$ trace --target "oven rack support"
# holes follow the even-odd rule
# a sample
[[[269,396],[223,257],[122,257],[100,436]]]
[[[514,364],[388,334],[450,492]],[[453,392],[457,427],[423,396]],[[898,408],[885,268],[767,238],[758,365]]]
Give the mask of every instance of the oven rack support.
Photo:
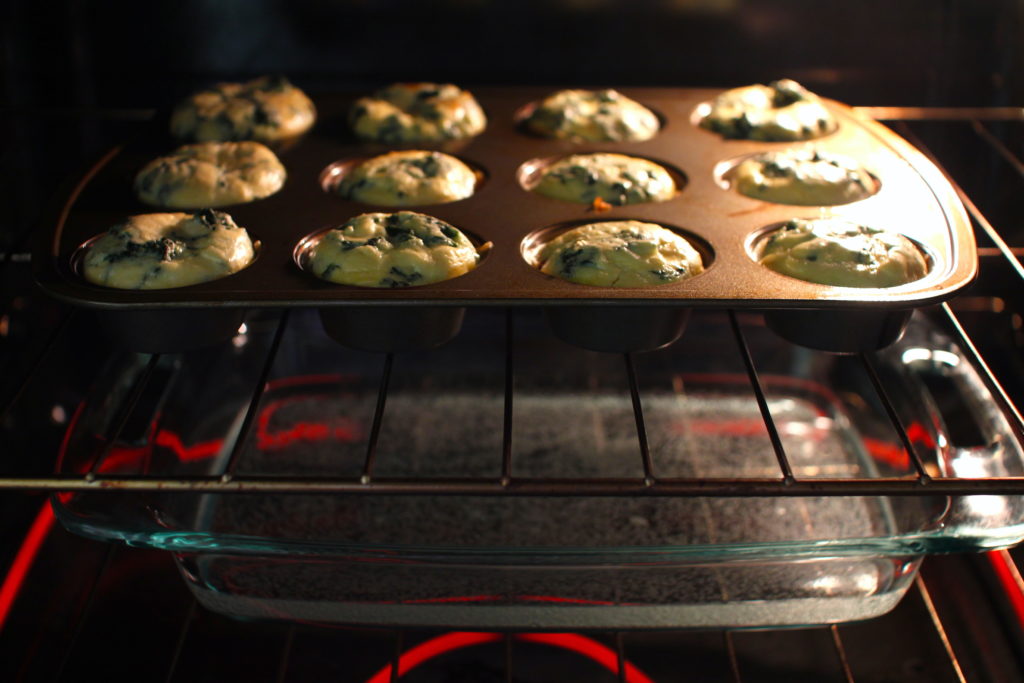
[[[118,411],[106,444],[86,474],[0,477],[0,490],[91,492],[144,492],[242,494],[260,493],[291,494],[494,496],[696,497],[701,496],[748,497],[777,496],[885,496],[1019,495],[1024,494],[1024,477],[1010,476],[977,479],[933,476],[926,469],[877,374],[871,353],[859,356],[917,474],[897,477],[801,478],[794,474],[770,411],[761,380],[734,311],[729,311],[731,326],[778,463],[779,477],[703,478],[658,477],[649,452],[639,386],[631,354],[623,354],[637,429],[637,449],[645,476],[630,478],[555,478],[517,477],[512,474],[511,426],[515,376],[511,342],[506,348],[504,425],[500,477],[403,478],[373,476],[377,438],[385,413],[392,358],[386,355],[362,474],[357,477],[295,477],[234,474],[239,456],[260,405],[262,395],[289,317],[287,310],[282,315],[227,464],[221,475],[177,477],[146,475],[100,475],[100,465],[133,410],[160,356],[154,354]],[[1024,440],[1024,422],[974,348],[952,310],[944,304],[940,308],[961,347],[970,356],[1019,439]],[[509,343],[513,335],[514,315],[508,311],[506,337]]]
[[[363,470],[359,477],[290,477],[235,474],[238,458],[253,422],[289,316],[284,310],[225,469],[220,475],[181,477],[106,475],[99,473],[100,464],[131,413],[159,357],[155,355],[120,409],[115,426],[88,472],[80,475],[0,476],[0,490],[62,492],[99,492],[238,493],[466,496],[650,496],[655,497],[884,496],[1024,495],[1024,476],[972,478],[934,476],[926,469],[875,368],[874,354],[860,353],[860,360],[917,474],[897,477],[853,478],[801,478],[794,474],[767,403],[763,386],[735,312],[729,309],[731,327],[780,469],[777,477],[745,478],[674,478],[657,476],[649,450],[639,386],[631,354],[623,354],[636,424],[643,478],[543,478],[514,476],[511,447],[515,373],[513,358],[514,316],[510,308],[506,316],[504,417],[500,477],[399,478],[373,476],[377,438],[385,412],[392,356],[386,355]],[[979,117],[999,121],[1024,119],[1024,109],[957,110],[908,108],[863,108],[863,113],[900,122],[901,132],[942,168],[926,146],[902,122],[910,120],[969,120],[976,135],[1024,176],[1024,164],[979,122]],[[976,370],[1018,439],[1024,443],[1024,419],[981,356],[951,307],[942,303],[935,312]],[[995,244],[994,254],[1006,260],[1024,285],[1024,269],[1015,253],[956,182],[949,178],[977,227]],[[11,408],[68,325],[69,312],[57,327],[45,347],[0,405],[0,418]]]

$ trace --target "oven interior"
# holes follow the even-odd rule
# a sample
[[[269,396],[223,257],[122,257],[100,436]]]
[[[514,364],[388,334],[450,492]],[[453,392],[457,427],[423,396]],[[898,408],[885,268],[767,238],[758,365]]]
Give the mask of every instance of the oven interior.
[[[435,484],[430,477],[502,476],[505,437],[518,446],[524,429],[553,414],[575,428],[538,430],[553,452],[628,450],[626,465],[612,458],[610,476],[644,478],[633,399],[644,404],[646,438],[658,448],[672,429],[656,421],[657,401],[674,397],[673,379],[720,399],[737,385],[756,409],[743,347],[764,376],[798,377],[852,395],[898,396],[902,385],[883,372],[876,387],[864,362],[805,352],[771,336],[756,315],[702,310],[671,352],[623,357],[582,351],[553,340],[534,311],[471,310],[465,336],[438,351],[387,357],[348,351],[327,341],[308,312],[254,311],[246,323],[252,330],[216,350],[156,357],[120,352],[96,337],[89,315],[49,300],[33,288],[27,253],[53,193],[105,149],[145,130],[153,116],[198,84],[272,71],[285,72],[313,93],[419,78],[486,84],[725,86],[789,76],[875,116],[932,156],[961,189],[979,241],[980,278],[958,298],[920,314],[921,324],[948,336],[993,394],[1009,397],[999,413],[1019,439],[1022,390],[1021,232],[1016,197],[1024,180],[1024,131],[1018,45],[1021,3],[910,3],[894,13],[886,2],[823,10],[810,2],[731,2],[672,3],[449,3],[427,9],[415,3],[251,3],[230,9],[196,1],[152,9],[131,3],[61,5],[52,15],[31,3],[9,3],[4,37],[6,100],[1,112],[13,144],[4,147],[6,218],[1,234],[0,405],[4,452],[0,562],[6,573],[0,592],[0,667],[6,680],[68,680],[105,675],[112,680],[323,679],[362,681],[1013,680],[1024,676],[1024,597],[1019,550],[929,556],[893,611],[867,621],[812,627],[741,630],[729,625],[689,629],[614,628],[514,628],[347,626],[304,612],[225,616],[200,605],[181,577],[205,571],[197,555],[149,548],[161,528],[195,533],[214,500],[258,517],[267,497],[178,494],[110,493],[56,494],[55,505],[70,525],[102,537],[109,508],[124,508],[137,536],[103,544],[65,532],[53,518],[45,482],[62,454],[78,481],[118,448],[124,473],[159,472],[159,452],[138,456],[155,414],[174,413],[170,398],[204,393],[202,377],[222,357],[244,356],[250,384],[236,390],[245,404],[253,381],[327,375],[333,392],[342,376],[360,388],[325,400],[319,390],[298,395],[338,410],[289,416],[251,429],[250,440],[310,445],[326,428],[333,453],[352,447],[340,476],[359,476],[374,438],[373,474]],[[493,427],[471,433],[487,441],[488,459],[434,472],[424,465],[438,436],[420,427],[409,449],[394,418],[424,399],[458,416],[468,404]],[[954,442],[970,447],[986,439],[956,384],[940,374],[921,378]],[[221,457],[216,467],[261,467],[278,476],[323,472],[320,455],[286,445]],[[768,477],[776,464],[763,416],[746,412],[728,419]],[[516,366],[516,406],[531,417],[503,423],[508,362]],[[896,421],[881,429],[882,451],[900,453],[909,437]],[[942,507],[947,496],[891,498],[906,509]],[[765,500],[745,497],[691,498],[729,509]],[[591,402],[578,411],[543,403],[551,393]],[[454,382],[443,364],[454,360],[473,367]],[[565,464],[569,476],[597,476],[585,462]],[[731,475],[736,465],[711,456],[704,465]],[[985,489],[978,493],[1021,493],[1019,481]],[[709,445],[723,440],[720,420],[706,430]],[[118,22],[155,27],[153,33],[117,30]],[[784,506],[808,510],[803,498],[780,498]],[[895,471],[915,475],[905,451]],[[519,450],[509,456],[516,468],[527,466]],[[602,499],[639,505],[635,495]],[[591,408],[602,400],[615,406],[604,413]],[[722,402],[706,408],[720,419]],[[699,409],[686,426],[702,425]]]

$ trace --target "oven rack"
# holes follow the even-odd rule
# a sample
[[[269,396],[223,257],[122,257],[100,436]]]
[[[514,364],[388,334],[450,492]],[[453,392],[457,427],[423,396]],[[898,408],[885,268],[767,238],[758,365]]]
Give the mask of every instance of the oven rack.
[[[291,477],[236,474],[239,456],[255,418],[281,339],[288,324],[289,310],[281,310],[275,335],[223,473],[210,476],[101,475],[102,463],[127,421],[161,356],[151,353],[147,367],[118,410],[106,443],[86,473],[70,474],[0,476],[0,490],[84,492],[157,491],[172,493],[194,492],[224,494],[259,493],[298,494],[477,496],[714,496],[737,497],[784,496],[848,496],[1015,495],[1024,494],[1024,476],[973,478],[934,476],[927,469],[878,374],[875,353],[859,353],[859,359],[912,464],[915,474],[895,477],[801,478],[794,474],[770,411],[762,382],[734,310],[728,310],[732,332],[780,469],[777,477],[750,477],[686,478],[658,476],[650,454],[641,397],[632,355],[623,354],[638,437],[637,450],[644,475],[636,478],[543,478],[514,476],[512,459],[512,420],[515,395],[515,312],[510,308],[506,310],[504,416],[500,476],[429,478],[376,477],[374,473],[377,439],[385,413],[393,356],[387,353],[379,380],[376,406],[361,474],[356,477]],[[980,122],[982,117],[999,122],[1024,120],[1024,110],[1016,108],[970,109],[864,108],[862,112],[895,121],[900,133],[943,168],[905,122],[913,120],[968,120],[975,134],[1024,178],[1024,164]],[[1019,441],[1024,442],[1024,419],[982,357],[949,302],[934,307],[935,316],[973,365]],[[1024,268],[1018,258],[1020,250],[1011,248],[965,192],[946,174],[977,228],[995,246],[978,249],[982,263],[1004,261],[1024,284]],[[10,410],[68,327],[75,310],[66,312],[46,344],[0,407],[0,420]],[[17,261],[12,253],[0,262]]]
[[[85,473],[42,476],[0,476],[0,489],[81,492],[158,491],[165,492],[301,494],[494,496],[692,496],[756,497],[765,496],[984,495],[1024,494],[1024,476],[973,478],[933,476],[929,473],[877,372],[873,353],[859,353],[860,360],[917,474],[897,477],[801,478],[795,475],[770,411],[766,395],[735,311],[728,311],[731,327],[778,464],[779,477],[659,478],[650,454],[641,397],[632,355],[623,354],[638,437],[637,450],[645,476],[633,478],[560,478],[518,477],[513,475],[512,440],[515,371],[513,362],[514,310],[506,311],[506,329],[504,417],[500,477],[437,477],[423,478],[375,477],[374,472],[377,440],[385,414],[394,355],[386,354],[378,385],[376,405],[361,474],[356,477],[295,477],[235,474],[240,454],[253,425],[281,339],[288,324],[289,311],[281,312],[276,331],[225,468],[220,475],[167,477],[150,475],[99,475],[104,460],[143,393],[161,354],[150,354],[148,364],[116,413],[112,431],[105,438],[106,444]],[[949,305],[938,307],[963,350],[968,351],[1019,440],[1024,441],[1024,421],[982,360]]]

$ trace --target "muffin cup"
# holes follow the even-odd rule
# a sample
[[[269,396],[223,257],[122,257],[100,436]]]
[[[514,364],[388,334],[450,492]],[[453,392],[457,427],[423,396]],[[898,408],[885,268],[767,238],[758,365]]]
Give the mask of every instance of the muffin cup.
[[[322,306],[318,309],[323,327],[328,336],[344,346],[365,351],[387,353],[435,348],[451,340],[460,332],[465,312],[465,307],[412,304],[398,305],[370,305],[355,305]],[[325,287],[333,288],[340,286],[316,277],[308,267],[311,250],[331,228],[323,228],[308,235],[298,242],[293,251],[293,260],[298,267]],[[490,243],[482,243],[472,234],[466,233],[482,258],[490,248]]]
[[[169,353],[185,351],[223,342],[235,336],[245,317],[245,309],[210,307],[206,308],[171,309],[136,309],[114,310],[98,309],[94,311],[99,328],[110,340],[131,351],[146,353]]]
[[[320,308],[319,313],[325,332],[333,339],[341,344],[358,350],[387,353],[435,348],[453,339],[461,329],[465,308],[461,307],[414,306],[345,306]]]
[[[338,188],[342,181],[361,164],[387,153],[382,151],[380,155],[365,155],[349,157],[332,162],[322,169],[319,176],[319,184],[323,191],[329,195],[344,199],[338,192]],[[449,154],[470,168],[475,176],[473,194],[479,191],[487,180],[488,174],[481,166],[460,156]],[[414,207],[421,206],[434,206],[469,199],[471,196],[451,200],[416,203],[378,205],[387,206],[395,210],[410,210]],[[346,199],[358,204],[367,204],[353,199]],[[388,151],[400,151],[396,148]],[[424,148],[412,147],[417,150]]]
[[[681,336],[689,319],[691,309],[679,307],[625,306],[568,306],[545,308],[545,315],[552,330],[557,337],[570,344],[594,351],[623,353],[650,351],[665,347],[674,342]]]
[[[798,345],[813,349],[837,353],[854,353],[874,351],[885,347],[897,341],[902,335],[913,311],[905,309],[885,311],[860,310],[788,309],[784,310],[770,310],[765,312],[765,321],[768,327],[783,338]]]

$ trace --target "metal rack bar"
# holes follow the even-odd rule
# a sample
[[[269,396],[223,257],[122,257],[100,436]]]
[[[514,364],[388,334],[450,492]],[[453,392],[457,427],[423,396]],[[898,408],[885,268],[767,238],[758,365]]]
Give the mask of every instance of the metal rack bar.
[[[963,121],[979,119],[997,121],[1024,121],[1024,108],[1020,107],[903,107],[881,106],[856,106],[854,110],[875,119],[897,121],[930,120]]]
[[[399,668],[401,657],[403,653],[404,637],[402,630],[397,630],[395,637],[395,645],[392,656],[391,668],[389,674],[389,679],[390,683],[398,683],[400,673]]]
[[[512,659],[513,637],[511,633],[506,633],[503,635],[504,651],[504,667],[503,667],[505,683],[513,683],[513,668]]]
[[[246,413],[223,472],[222,479],[229,482],[234,475],[241,451],[245,444],[253,423],[256,418],[258,408],[277,354],[289,318],[290,310],[285,310],[281,316],[258,379],[253,391]]]
[[[1014,254],[1012,250],[981,212],[966,193],[944,168],[932,152],[912,130],[906,124],[899,126],[901,135],[916,146],[925,156],[929,158],[944,175],[976,224],[994,244],[1007,261],[1016,271],[1019,277],[1024,281],[1024,267]]]
[[[177,668],[187,637],[194,619],[197,603],[193,597],[190,603],[181,627],[172,652],[172,656],[165,679],[165,683],[171,683]]]
[[[37,374],[40,368],[59,338],[67,328],[75,311],[71,310],[64,314],[57,326],[47,339],[41,352],[36,355],[29,363],[26,370],[15,384],[15,388],[8,398],[0,402],[0,418],[6,415],[10,408],[15,404],[30,382]]]
[[[624,357],[637,432],[644,475],[644,483],[649,486],[655,483],[654,469],[649,446],[635,366],[631,353],[625,353]]]
[[[788,487],[795,483],[795,478],[769,407],[765,393],[751,355],[750,350],[738,321],[735,311],[730,309],[728,313],[731,325],[759,407],[781,471],[783,483]]]
[[[104,438],[105,443],[90,465],[88,472],[85,476],[86,480],[93,480],[97,475],[102,463],[109,453],[113,444],[118,438],[140,399],[160,359],[160,354],[153,354],[142,372],[135,382],[130,393],[119,409],[112,423],[112,427]]]
[[[393,364],[393,353],[388,353],[385,357],[371,428],[369,435],[365,459],[360,482],[363,486],[371,483],[372,472],[377,453],[377,446],[383,417]]]
[[[367,483],[361,479],[272,476],[235,476],[226,481],[220,476],[201,476],[166,478],[141,475],[97,476],[91,480],[74,475],[56,475],[45,477],[0,477],[0,490],[89,492],[158,491],[165,493],[195,492],[225,494],[261,493],[298,494],[306,493],[382,495],[565,496],[711,496],[734,497],[788,496],[971,495],[1024,495],[1024,477],[1014,476],[975,479],[952,477],[931,478],[924,486],[917,477],[843,478],[800,479],[788,483],[776,478],[663,478],[650,485],[641,478],[517,478],[507,485],[498,478],[442,478],[427,480],[411,478],[379,478]]]
[[[938,614],[926,585],[920,575],[915,577],[915,583],[923,602],[950,661],[951,668],[961,683],[967,683],[958,659],[954,651],[947,635],[941,619]]]
[[[1024,178],[1024,163],[1000,140],[987,129],[979,120],[976,119],[971,122],[975,133],[985,141],[1005,160],[1015,169],[1018,175]]]
[[[502,455],[501,477],[503,483],[510,483],[512,475],[512,441],[514,386],[514,313],[510,307],[506,312],[504,405],[503,422]]]
[[[742,683],[742,679],[739,668],[739,664],[737,656],[735,644],[732,632],[725,629],[722,633],[727,654],[729,659],[730,669],[734,683]]]
[[[614,635],[616,658],[616,672],[619,683],[627,683],[626,666],[626,662],[623,633],[617,630]]]
[[[985,233],[1022,279],[1024,279],[1024,266],[1016,256],[1013,250],[1000,235],[958,184],[949,180],[974,221]]]
[[[54,680],[58,681],[62,679],[64,671],[69,661],[94,605],[99,586],[104,575],[113,563],[113,559],[118,550],[119,546],[109,545],[105,554],[104,559],[89,590],[84,607],[73,625],[72,635],[59,664]]]
[[[962,350],[969,354],[972,363],[986,387],[993,395],[999,403],[1003,413],[1019,435],[1024,437],[1024,418],[1004,390],[983,358],[950,306],[945,302],[939,306],[944,313],[949,326]]]
[[[834,623],[829,628],[832,638],[833,643],[839,662],[843,674],[847,683],[855,683],[846,652],[841,639],[838,628]]]
[[[285,681],[295,632],[295,624],[289,624],[284,643],[275,681],[278,683],[282,683]]]
[[[858,355],[890,421],[896,429],[899,437],[918,474],[918,483],[922,485],[928,484],[931,479],[920,456],[917,452],[909,435],[891,400],[886,391],[875,366],[868,354],[862,353]]]

